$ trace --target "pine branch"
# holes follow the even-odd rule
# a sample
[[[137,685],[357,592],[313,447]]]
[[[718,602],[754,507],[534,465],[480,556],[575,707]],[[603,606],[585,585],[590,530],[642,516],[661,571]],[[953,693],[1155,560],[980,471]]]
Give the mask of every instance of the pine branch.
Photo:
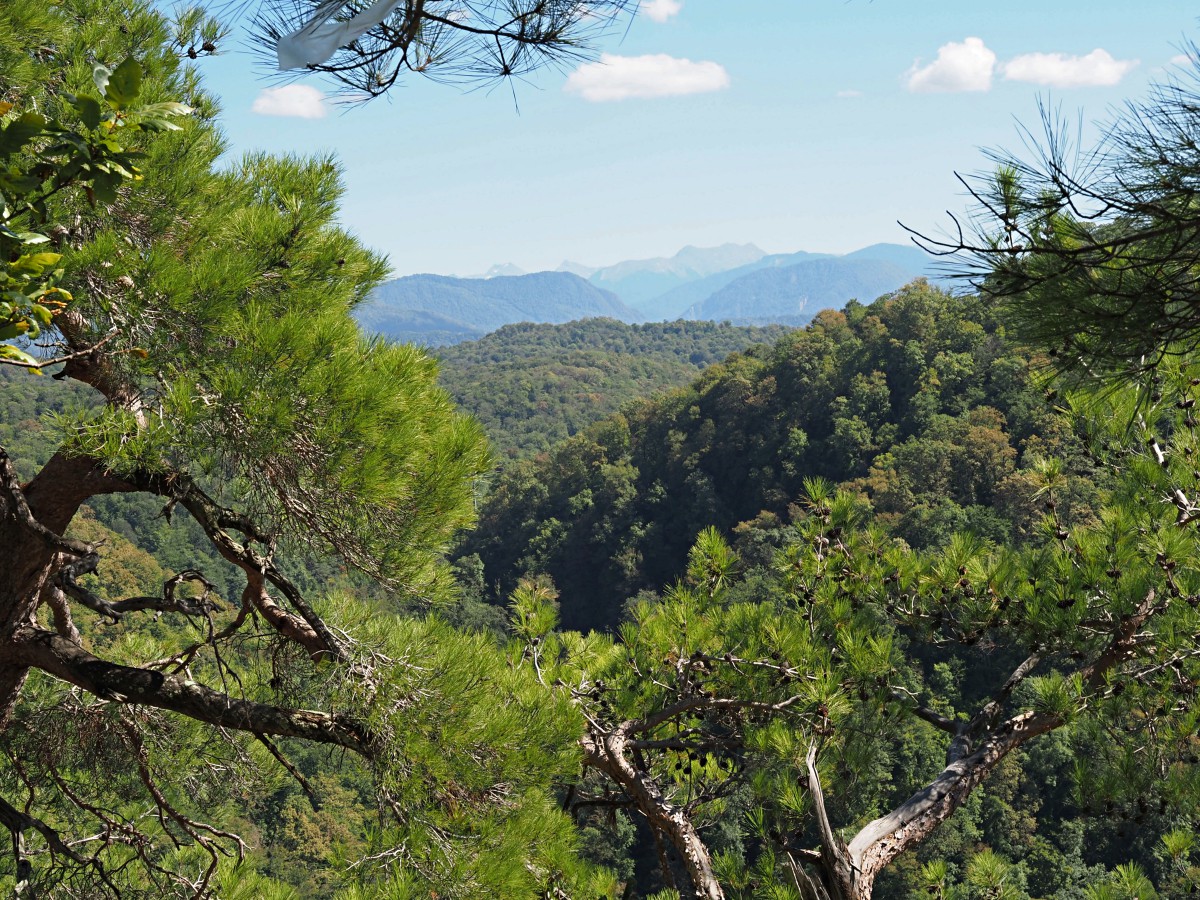
[[[234,697],[207,687],[192,680],[154,670],[119,665],[96,657],[56,633],[26,625],[14,633],[10,657],[24,667],[37,668],[79,687],[100,698],[114,702],[137,704],[172,711],[202,722],[239,731],[296,738],[347,748],[369,759],[373,753],[372,737],[362,724],[342,714],[280,707]]]

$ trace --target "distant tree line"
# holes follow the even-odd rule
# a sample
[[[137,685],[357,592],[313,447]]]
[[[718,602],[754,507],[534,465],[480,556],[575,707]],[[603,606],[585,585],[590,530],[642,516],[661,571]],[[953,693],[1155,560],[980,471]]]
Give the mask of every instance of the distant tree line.
[[[689,383],[702,368],[755,344],[771,342],[788,330],[784,326],[742,327],[719,323],[683,321],[629,325],[610,319],[596,318],[561,325],[529,324],[508,325],[479,340],[438,349],[440,381],[459,403],[485,426],[501,460],[527,457],[546,450],[636,398]]]

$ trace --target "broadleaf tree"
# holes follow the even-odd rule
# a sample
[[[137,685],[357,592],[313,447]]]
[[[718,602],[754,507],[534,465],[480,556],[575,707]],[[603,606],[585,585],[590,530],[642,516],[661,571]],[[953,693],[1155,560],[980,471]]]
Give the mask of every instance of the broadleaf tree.
[[[1084,443],[1104,498],[1093,518],[1074,521],[1058,505],[1073,476],[1053,458],[1036,467],[1041,526],[1024,546],[999,547],[963,534],[935,553],[917,553],[863,521],[857,498],[814,480],[807,485],[808,507],[770,577],[739,594],[733,558],[715,534],[702,534],[684,582],[637,607],[614,639],[526,632],[524,652],[539,676],[575,696],[589,721],[576,809],[604,803],[637,809],[657,837],[664,882],[699,897],[870,898],[885,867],[931,838],[1013,753],[1058,731],[1075,747],[1076,802],[1086,815],[1122,815],[1140,824],[1154,814],[1171,824],[1158,845],[1165,888],[1180,896],[1200,889],[1189,841],[1200,805],[1200,567],[1200,479],[1197,404],[1195,178],[1196,90],[1173,82],[1116,124],[1081,173],[1067,169],[1067,150],[1052,141],[1040,167],[1006,159],[993,181],[978,190],[981,241],[953,238],[941,246],[976,259],[975,284],[1076,378],[1049,392]],[[887,805],[874,767],[899,740],[906,719],[940,732],[945,761],[912,794]],[[947,867],[929,864],[921,873],[927,896],[1022,896],[1009,862],[987,849],[973,858],[960,885],[951,889]],[[747,791],[758,801],[746,814],[754,840],[733,853],[715,853],[705,838]],[[1140,867],[1125,863],[1088,889],[1088,897],[1153,897],[1158,892]],[[987,666],[974,691],[938,690],[931,663],[936,658]],[[519,633],[545,618],[527,608],[544,600],[525,590],[516,596]]]

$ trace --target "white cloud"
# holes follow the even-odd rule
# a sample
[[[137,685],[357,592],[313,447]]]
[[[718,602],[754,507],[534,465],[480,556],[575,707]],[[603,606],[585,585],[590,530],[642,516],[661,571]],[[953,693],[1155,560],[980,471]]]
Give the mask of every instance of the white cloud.
[[[262,89],[254,101],[251,108],[253,112],[263,115],[317,119],[325,117],[328,111],[322,92],[310,86],[301,84],[292,84],[274,88]]]
[[[731,83],[727,71],[719,63],[708,61],[695,62],[662,54],[631,57],[603,54],[598,61],[581,65],[569,75],[563,90],[575,93],[592,102],[614,101],[635,98],[651,98],[711,92],[726,88]]]
[[[835,97],[843,99],[860,98],[864,96],[862,91],[853,89],[837,90]]]
[[[659,23],[663,23],[680,12],[683,6],[683,0],[645,0],[639,6],[639,12],[644,14],[652,20]]]
[[[1192,62],[1192,58],[1187,54],[1178,54],[1170,58],[1168,62],[1170,65],[1183,66],[1187,66]]]
[[[990,89],[996,56],[979,37],[967,37],[962,43],[950,42],[939,48],[937,59],[925,66],[919,66],[919,59],[907,73],[907,88],[913,92],[949,92],[986,91]]]
[[[1033,83],[1056,88],[1066,88],[1115,85],[1139,64],[1137,60],[1116,60],[1106,51],[1099,48],[1084,56],[1070,56],[1060,53],[1032,53],[1019,56],[1001,66],[1006,79]]]

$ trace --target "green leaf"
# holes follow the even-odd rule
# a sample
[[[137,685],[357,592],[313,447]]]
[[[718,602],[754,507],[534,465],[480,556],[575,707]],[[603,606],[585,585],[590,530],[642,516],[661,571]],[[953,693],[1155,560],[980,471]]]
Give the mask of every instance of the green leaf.
[[[122,178],[131,180],[135,178],[134,173],[127,169],[114,159],[108,161],[106,165],[102,170],[122,177]]]
[[[13,196],[25,195],[37,188],[40,183],[38,179],[32,176],[0,172],[0,192]],[[0,135],[0,142],[4,137]]]
[[[91,97],[82,97],[77,99],[74,105],[78,111],[83,124],[90,129],[96,129],[101,122],[102,110],[98,101]]]
[[[38,113],[26,112],[0,129],[0,158],[6,157],[20,150],[34,138],[44,133],[47,122],[46,118]]]
[[[90,148],[87,142],[81,135],[71,132],[64,132],[57,135],[61,143],[50,146],[45,152],[46,155],[52,155],[66,153],[74,151],[85,154],[89,153]]]
[[[106,172],[96,173],[92,183],[92,186],[96,199],[104,203],[113,203],[116,198],[117,191],[123,180],[122,176]]]
[[[36,364],[37,360],[30,355],[10,345],[0,345],[0,359],[9,359],[30,364]],[[36,368],[34,371],[39,372]]]
[[[140,115],[157,118],[172,116],[185,116],[193,113],[195,109],[179,102],[170,101],[151,104],[142,107],[137,111]]]
[[[7,340],[19,337],[26,334],[35,326],[27,320],[23,319],[16,322],[0,328],[0,340]]]
[[[71,160],[64,165],[56,175],[54,182],[57,185],[63,185],[68,183],[74,179],[83,168],[84,162],[80,159],[76,158]]]
[[[164,118],[145,118],[139,122],[139,127],[144,131],[155,133],[159,133],[167,131],[177,131],[182,130],[180,126]]]
[[[46,268],[52,266],[62,259],[62,254],[42,252],[31,254],[25,254],[21,256],[14,262],[10,264],[10,271],[17,273],[28,273],[36,275],[42,274]]]
[[[140,64],[131,57],[123,62],[110,74],[104,94],[105,98],[117,109],[124,108],[137,99],[141,89],[142,72]]]

